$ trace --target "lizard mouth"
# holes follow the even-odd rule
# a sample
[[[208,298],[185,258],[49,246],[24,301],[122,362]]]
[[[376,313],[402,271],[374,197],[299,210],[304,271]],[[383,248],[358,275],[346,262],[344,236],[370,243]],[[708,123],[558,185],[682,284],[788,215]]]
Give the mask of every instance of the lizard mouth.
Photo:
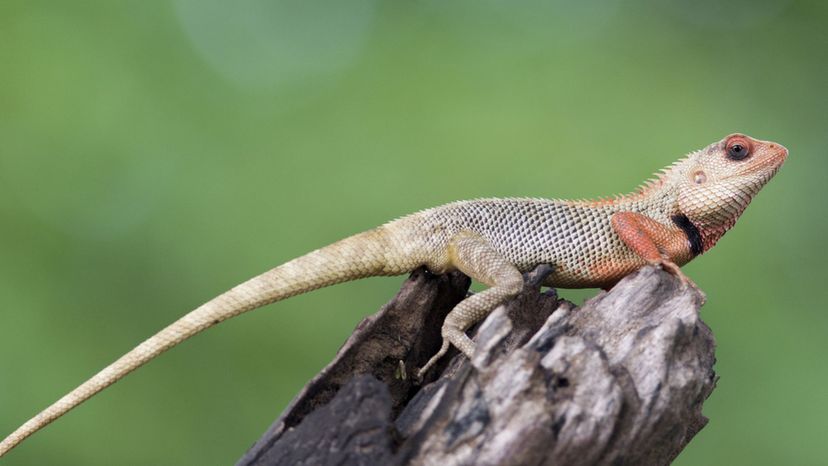
[[[763,174],[762,179],[766,182],[776,174],[788,157],[788,151],[784,146],[769,142],[767,148],[770,153],[755,162],[738,174],[741,176],[747,176],[759,172]]]

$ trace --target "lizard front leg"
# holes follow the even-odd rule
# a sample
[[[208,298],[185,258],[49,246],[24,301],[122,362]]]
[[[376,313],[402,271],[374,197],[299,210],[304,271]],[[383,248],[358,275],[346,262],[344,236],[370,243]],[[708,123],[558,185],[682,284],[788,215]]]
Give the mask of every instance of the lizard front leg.
[[[470,277],[491,287],[462,300],[447,316],[441,330],[443,341],[440,350],[417,372],[417,378],[421,380],[423,376],[448,350],[450,345],[455,346],[470,359],[474,354],[475,346],[471,339],[465,334],[465,330],[482,319],[506,299],[519,293],[523,285],[523,277],[517,268],[492,247],[488,241],[474,233],[464,232],[454,236],[449,245],[449,255],[452,265]]]
[[[627,246],[640,257],[651,264],[659,266],[666,271],[678,277],[683,284],[696,288],[692,280],[683,273],[676,261],[686,262],[691,256],[688,240],[679,228],[671,228],[651,218],[639,213],[626,211],[615,213],[611,218],[611,224],[614,231]]]

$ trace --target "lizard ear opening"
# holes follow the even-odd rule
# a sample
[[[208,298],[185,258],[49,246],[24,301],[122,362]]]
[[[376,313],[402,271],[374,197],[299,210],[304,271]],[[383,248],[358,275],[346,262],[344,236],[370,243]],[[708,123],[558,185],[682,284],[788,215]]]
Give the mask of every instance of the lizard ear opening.
[[[695,184],[700,185],[706,182],[707,180],[706,173],[702,170],[701,169],[694,171],[692,174],[692,179]]]

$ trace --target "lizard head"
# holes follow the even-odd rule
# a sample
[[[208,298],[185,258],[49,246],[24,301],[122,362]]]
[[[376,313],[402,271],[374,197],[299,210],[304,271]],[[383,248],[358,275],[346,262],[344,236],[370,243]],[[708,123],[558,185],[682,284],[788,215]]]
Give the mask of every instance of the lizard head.
[[[742,134],[733,134],[707,147],[690,155],[678,175],[684,178],[679,181],[678,209],[701,233],[704,251],[708,250],[726,231],[730,229],[753,198],[776,173],[787,158],[788,152],[782,145],[767,141],[758,140]]]

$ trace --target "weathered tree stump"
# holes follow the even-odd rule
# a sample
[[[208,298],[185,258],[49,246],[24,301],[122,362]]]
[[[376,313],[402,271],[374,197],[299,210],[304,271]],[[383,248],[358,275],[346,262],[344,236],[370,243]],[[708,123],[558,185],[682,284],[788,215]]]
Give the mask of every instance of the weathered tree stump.
[[[466,295],[470,280],[459,273],[436,277],[422,270],[414,272],[394,299],[375,314],[363,320],[332,362],[312,379],[279,418],[237,464],[242,465],[582,465],[668,465],[708,420],[701,414],[702,404],[715,387],[713,334],[697,315],[703,297],[660,269],[647,267],[621,281],[609,292],[603,292],[580,307],[559,299],[552,292],[540,293],[540,269],[529,276],[522,293],[492,313],[477,330],[478,353],[471,362],[454,351],[429,373],[422,387],[410,376],[440,347],[440,323],[449,310]]]

